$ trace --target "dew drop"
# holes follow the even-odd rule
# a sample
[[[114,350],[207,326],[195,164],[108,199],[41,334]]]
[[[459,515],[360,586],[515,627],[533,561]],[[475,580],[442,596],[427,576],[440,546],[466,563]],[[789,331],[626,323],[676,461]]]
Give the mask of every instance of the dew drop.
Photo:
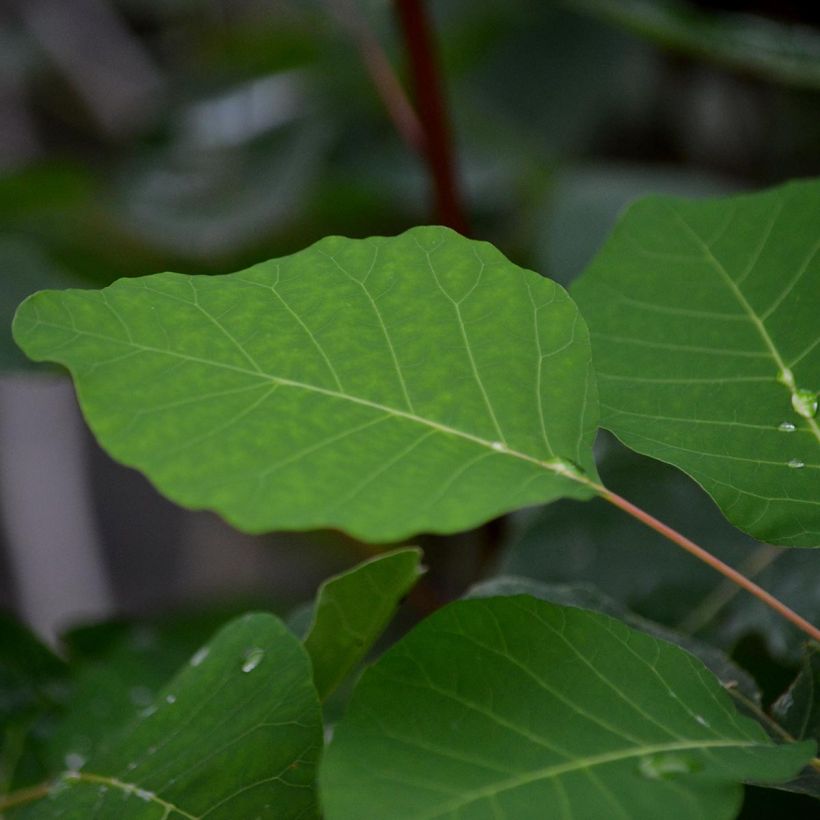
[[[260,663],[264,657],[264,650],[257,648],[255,648],[250,650],[246,653],[245,660],[241,668],[242,672],[248,673],[254,670]]]
[[[799,469],[804,467],[805,463],[799,459],[793,457],[787,464],[788,467],[794,469]]]
[[[794,377],[792,372],[789,368],[784,368],[778,373],[777,381],[789,387],[789,389],[794,390],[795,386]]]
[[[132,703],[136,706],[147,706],[151,704],[154,698],[153,692],[145,686],[137,686],[129,690],[129,697]]]
[[[126,767],[127,771],[132,771],[137,768],[137,763],[132,761],[128,763]]]
[[[165,700],[168,704],[174,704],[176,701],[176,696],[173,694],[170,694],[166,695]]]
[[[695,718],[698,723],[703,726],[707,728],[710,728],[710,723],[704,718],[700,715],[696,715]]]
[[[696,761],[675,753],[662,753],[641,758],[638,765],[638,771],[644,778],[655,780],[669,779],[677,775],[690,773],[696,771],[699,766]]]
[[[778,430],[785,432],[794,432],[796,429],[796,425],[791,422],[785,421],[778,426]]]
[[[805,389],[797,389],[792,393],[791,400],[793,408],[798,414],[806,418],[813,418],[817,415],[818,409],[818,394],[813,391]]]
[[[67,769],[71,772],[77,772],[82,768],[86,761],[86,757],[80,753],[74,752],[68,752],[64,758],[64,762]]]
[[[191,667],[197,667],[208,657],[209,653],[209,647],[203,646],[191,657],[190,662]]]
[[[154,714],[157,710],[156,706],[152,705],[144,709],[140,712],[140,717],[144,719],[149,717]]]
[[[156,797],[154,793],[148,790],[139,788],[133,793],[140,799],[147,802],[152,800]]]
[[[496,450],[497,451],[504,451],[505,447],[503,443],[499,441],[493,441],[491,444],[492,449]]]

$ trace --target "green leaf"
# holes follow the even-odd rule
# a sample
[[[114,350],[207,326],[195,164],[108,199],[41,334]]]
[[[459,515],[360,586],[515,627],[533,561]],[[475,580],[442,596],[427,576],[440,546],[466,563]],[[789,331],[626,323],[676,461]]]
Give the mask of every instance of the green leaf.
[[[809,738],[820,742],[820,646],[811,643],[807,648],[799,674],[787,691],[775,702],[772,708],[773,715],[780,725],[794,737],[800,739]]]
[[[143,713],[119,735],[112,737],[85,763],[79,758],[56,782],[48,796],[20,814],[25,818],[80,817],[84,818],[208,817],[214,820],[243,817],[276,818],[301,818],[315,815],[314,770],[322,742],[320,707],[311,682],[309,660],[297,639],[274,616],[253,613],[233,621],[202,647]]]
[[[709,492],[732,523],[763,541],[790,546],[820,545],[820,427],[802,390],[814,394],[820,386],[820,353],[816,303],[820,285],[820,181],[789,184],[763,193],[708,201],[690,201],[652,196],[631,206],[598,256],[572,289],[590,326],[602,406],[602,423],[631,448],[680,467]]]
[[[330,237],[295,255],[219,278],[166,274],[121,281],[99,292],[42,292],[20,307],[13,327],[17,341],[32,359],[62,362],[72,371],[83,410],[97,438],[118,461],[142,469],[163,493],[184,506],[215,509],[239,528],[256,533],[276,528],[338,527],[369,540],[394,540],[419,531],[451,532],[468,528],[505,511],[567,495],[583,499],[591,495],[575,465],[594,476],[591,448],[597,410],[586,328],[573,302],[558,285],[513,265],[489,244],[470,241],[444,228],[416,228],[397,237],[358,240]]]
[[[632,628],[664,641],[674,644],[696,656],[716,677],[724,687],[739,691],[755,706],[760,705],[760,692],[753,678],[736,664],[725,654],[707,643],[635,614],[590,584],[547,584],[522,577],[508,576],[498,576],[469,588],[465,598],[482,598],[525,594],[561,606],[571,606],[605,614],[617,619]]]
[[[46,743],[53,730],[53,726],[68,696],[68,670],[65,664],[45,646],[27,629],[10,616],[0,612],[0,738],[0,803],[4,793],[38,781],[47,774]]]
[[[324,582],[318,592],[314,616],[304,645],[312,661],[314,683],[321,699],[325,699],[361,660],[388,624],[401,600],[415,584],[422,571],[419,565],[422,553],[418,548],[407,548],[378,556]]]
[[[756,723],[738,715],[721,687],[692,655],[602,615],[522,597],[460,601],[437,612],[386,653],[364,675],[324,757],[320,773],[322,801],[328,820],[389,817],[393,820],[507,818],[518,820],[578,817],[656,820],[659,806],[670,820],[707,817],[711,820],[733,817],[741,802],[740,780],[751,778],[774,781],[790,778],[812,754],[812,742],[776,747]]]
[[[703,11],[700,4],[683,0],[575,0],[573,8],[582,9],[605,21],[614,23],[664,47],[716,63],[744,74],[751,74],[793,86],[820,89],[820,38],[810,26],[798,26],[749,13],[715,13]]]

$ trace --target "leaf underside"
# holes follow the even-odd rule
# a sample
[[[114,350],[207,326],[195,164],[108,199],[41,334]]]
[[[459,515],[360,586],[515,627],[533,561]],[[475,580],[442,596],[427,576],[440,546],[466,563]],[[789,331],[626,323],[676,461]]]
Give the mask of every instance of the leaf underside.
[[[812,742],[775,746],[758,724],[737,714],[726,693],[700,663],[687,653],[602,615],[524,597],[465,600],[441,609],[385,654],[364,675],[319,767],[322,802],[327,820],[389,817],[393,820],[529,820],[622,818],[632,820],[662,816],[676,820],[733,818],[741,802],[743,779],[773,782],[790,778],[813,753]]]
[[[590,448],[596,426],[597,404],[587,330],[573,302],[559,286],[509,262],[489,244],[468,240],[442,227],[415,228],[397,237],[360,240],[330,237],[295,255],[216,278],[168,273],[120,281],[101,291],[41,292],[19,308],[14,327],[15,339],[32,359],[60,362],[71,370],[85,416],[101,444],[117,459],[146,473],[162,492],[185,507],[215,509],[238,528],[252,532],[333,526],[370,540],[395,540],[420,531],[450,532],[468,528],[505,511],[567,495],[584,499],[590,492],[559,469],[565,459],[596,476]]]
[[[762,193],[709,201],[651,197],[631,206],[602,250],[572,290],[590,326],[601,402],[602,426],[611,430],[630,448],[680,467],[706,489],[732,523],[764,542],[789,546],[820,546],[820,425],[811,412],[796,412],[801,390],[813,394],[820,388],[820,327],[817,320],[820,289],[820,181],[793,183]]]

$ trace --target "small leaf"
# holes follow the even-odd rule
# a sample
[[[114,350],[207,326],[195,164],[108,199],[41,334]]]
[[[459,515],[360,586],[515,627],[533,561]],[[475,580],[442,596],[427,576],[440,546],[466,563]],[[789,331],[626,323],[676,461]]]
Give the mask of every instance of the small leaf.
[[[462,600],[433,614],[366,671],[324,757],[320,773],[321,800],[328,820],[388,817],[392,820],[433,820],[589,818],[657,819],[658,811],[675,820],[732,818],[741,803],[743,779],[786,780],[812,755],[814,743],[775,746],[756,722],[737,715],[726,693],[699,662],[687,653],[602,615],[522,597]]]
[[[415,584],[421,573],[420,565],[421,551],[416,548],[408,548],[377,556],[351,569],[324,582],[318,592],[314,616],[304,644],[312,662],[314,682],[320,698],[324,700],[361,660],[390,621],[400,601]]]
[[[330,237],[295,255],[218,278],[165,274],[120,281],[101,291],[41,292],[19,308],[14,327],[15,339],[33,359],[57,361],[72,370],[83,410],[97,438],[117,460],[142,469],[168,497],[187,507],[214,509],[246,531],[335,527],[374,541],[396,540],[415,532],[451,532],[471,527],[498,514],[565,495],[585,499],[592,494],[579,478],[578,469],[595,476],[591,450],[598,410],[586,328],[573,302],[559,286],[509,262],[489,244],[470,241],[444,228],[416,228],[398,237],[358,240]]]
[[[197,653],[138,718],[86,761],[80,755],[66,756],[69,770],[58,778],[48,797],[22,811],[20,818],[78,817],[90,818],[200,817],[229,820],[240,817],[297,818],[315,816],[314,770],[322,741],[320,707],[310,679],[310,663],[298,640],[274,616],[253,613],[231,622]]]
[[[820,389],[820,341],[816,302],[820,284],[820,181],[792,183],[763,193],[706,201],[651,197],[632,205],[599,255],[572,289],[590,326],[602,405],[602,423],[630,447],[681,468],[705,488],[733,524],[764,542],[792,546],[820,546],[820,427],[805,398]]]

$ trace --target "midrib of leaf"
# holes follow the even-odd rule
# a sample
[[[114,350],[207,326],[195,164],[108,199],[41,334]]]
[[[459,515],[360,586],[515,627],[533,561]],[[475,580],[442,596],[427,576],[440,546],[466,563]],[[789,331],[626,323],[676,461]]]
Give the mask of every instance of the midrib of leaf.
[[[417,820],[431,820],[451,811],[456,811],[478,800],[494,797],[500,793],[541,780],[557,777],[576,771],[644,756],[668,752],[696,751],[708,748],[750,748],[762,745],[753,741],[741,742],[732,740],[694,741],[685,740],[676,742],[649,745],[627,749],[581,758],[570,762],[547,767],[507,779],[475,790],[464,796],[441,805],[434,812],[418,816]]]
[[[574,470],[560,457],[550,460],[543,460],[511,448],[501,441],[491,441],[468,432],[407,411],[343,392],[277,376],[257,369],[250,369],[187,354],[130,341],[125,341],[89,331],[79,330],[73,325],[69,327],[55,323],[44,321],[38,318],[37,325],[63,330],[71,330],[79,336],[84,336],[133,347],[138,351],[170,356],[216,368],[228,370],[269,382],[275,385],[305,390],[336,399],[347,401],[426,426],[442,434],[453,435],[470,441],[494,452],[531,463],[541,468],[590,487],[595,487],[594,483]]]
[[[160,820],[164,820],[173,812],[177,813],[188,820],[201,820],[202,815],[194,815],[186,811],[175,804],[161,798],[156,794],[137,785],[120,780],[116,778],[89,772],[73,771],[64,773],[61,777],[63,782],[74,783],[85,783],[106,786],[122,791],[126,796],[132,796],[146,803],[151,803],[163,807],[165,813]]]
[[[701,249],[706,259],[719,275],[732,293],[763,341],[777,367],[783,383],[791,397],[796,388],[790,371],[769,333],[762,318],[754,310],[738,285],[731,277],[725,267],[714,254],[710,245],[705,242],[677,210],[669,206],[674,216]],[[782,201],[778,208],[774,210],[772,218],[751,258],[742,278],[743,279],[753,270],[759,259],[783,206]],[[778,305],[793,286],[795,281],[803,273],[820,246],[819,240],[815,245],[798,272],[798,276],[793,279],[774,303],[773,307]],[[820,445],[820,428],[814,418],[805,418],[816,440]],[[769,316],[773,311],[771,306],[768,312]]]

